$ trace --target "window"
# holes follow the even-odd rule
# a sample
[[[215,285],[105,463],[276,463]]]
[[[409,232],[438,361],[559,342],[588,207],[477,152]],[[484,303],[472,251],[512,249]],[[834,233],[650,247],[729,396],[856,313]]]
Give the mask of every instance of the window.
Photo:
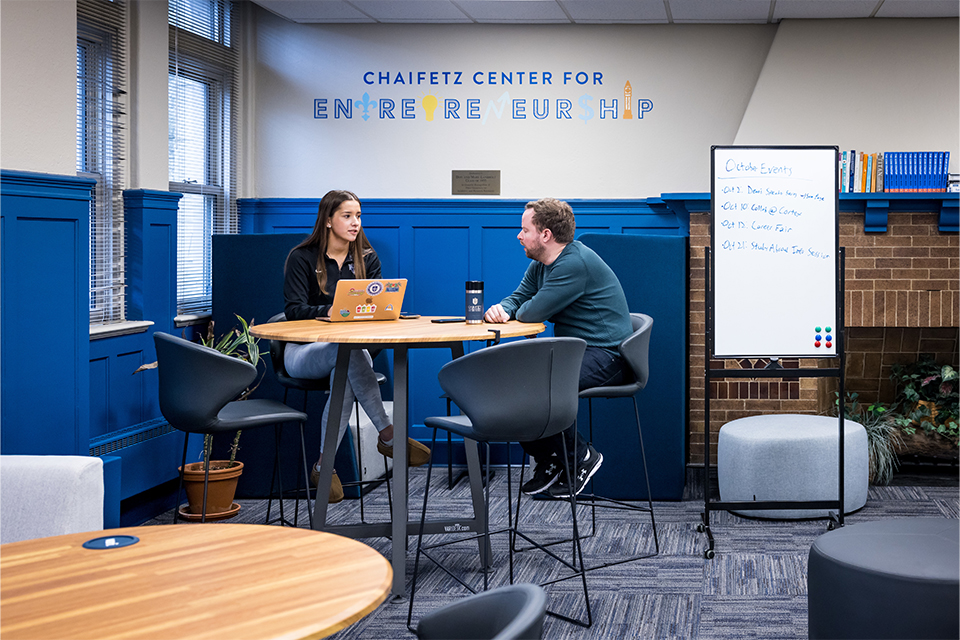
[[[126,6],[124,0],[78,0],[77,5],[77,175],[94,179],[96,183],[90,209],[90,323],[96,325],[123,322],[125,318],[124,262],[125,258],[123,192],[124,184],[122,165],[124,161],[126,116],[123,104],[125,93],[125,44],[124,31]]]
[[[226,0],[169,0],[170,50],[168,83],[169,117],[169,150],[170,190],[184,194],[179,204],[177,249],[178,253],[177,312],[179,317],[210,314],[212,305],[211,270],[211,234],[216,233],[234,233],[238,232],[236,170],[237,88],[239,54],[232,45],[233,3]]]

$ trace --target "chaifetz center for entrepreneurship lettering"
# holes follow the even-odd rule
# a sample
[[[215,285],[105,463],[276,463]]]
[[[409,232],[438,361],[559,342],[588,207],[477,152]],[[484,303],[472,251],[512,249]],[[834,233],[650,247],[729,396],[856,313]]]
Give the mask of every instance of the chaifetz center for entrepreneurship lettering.
[[[459,71],[368,70],[361,74],[361,83],[353,96],[347,89],[344,96],[314,98],[313,117],[318,120],[412,120],[480,121],[484,125],[492,115],[496,120],[507,119],[516,121],[553,119],[573,122],[641,120],[653,110],[654,102],[647,98],[633,98],[634,89],[628,79],[614,84],[606,82],[603,71]],[[569,95],[542,95],[580,88],[589,92]],[[402,91],[414,87],[421,89],[421,96],[403,96]]]

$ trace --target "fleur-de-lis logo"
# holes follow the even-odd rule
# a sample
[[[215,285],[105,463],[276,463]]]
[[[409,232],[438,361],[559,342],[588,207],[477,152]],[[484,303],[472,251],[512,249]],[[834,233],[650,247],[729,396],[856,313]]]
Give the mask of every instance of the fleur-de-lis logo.
[[[356,100],[354,103],[354,107],[363,107],[363,113],[362,118],[366,121],[370,118],[369,109],[378,105],[377,101],[371,101],[369,95],[366,91],[362,96],[362,100]]]

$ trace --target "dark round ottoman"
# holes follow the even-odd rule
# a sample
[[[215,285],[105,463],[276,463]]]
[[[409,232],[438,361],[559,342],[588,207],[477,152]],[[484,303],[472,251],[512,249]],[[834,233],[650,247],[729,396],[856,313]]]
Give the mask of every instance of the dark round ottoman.
[[[929,518],[913,518],[870,522],[848,526],[824,534],[815,541],[809,554],[808,577],[808,634],[811,639],[861,638],[866,639],[894,638],[907,639],[960,638],[960,520]]]

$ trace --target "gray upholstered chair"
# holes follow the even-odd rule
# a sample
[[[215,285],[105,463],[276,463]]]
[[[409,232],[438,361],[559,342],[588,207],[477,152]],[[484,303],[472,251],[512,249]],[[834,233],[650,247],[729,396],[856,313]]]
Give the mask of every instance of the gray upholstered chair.
[[[0,459],[0,483],[3,493],[0,503],[0,543],[17,542],[23,540],[90,531],[103,530],[104,493],[103,462],[99,457],[68,455],[2,455]]]
[[[438,428],[483,444],[486,451],[486,468],[489,474],[490,443],[532,441],[557,434],[574,424],[577,418],[579,374],[586,343],[578,338],[537,338],[490,346],[443,365],[438,376],[441,387],[461,410],[463,415],[427,417],[424,424],[434,429],[434,445]],[[488,475],[485,493],[484,532],[429,546],[422,544],[432,469],[432,461],[428,469],[408,615],[408,626],[410,630],[421,555],[442,566],[431,550],[457,542],[480,539],[482,549],[489,549],[490,534],[508,532],[511,539],[518,536],[564,565],[567,570],[560,580],[580,577],[587,609],[585,621],[551,611],[546,613],[581,626],[591,626],[592,616],[577,527],[576,495],[570,498],[574,551],[573,563],[563,559],[527,535],[509,526],[497,532],[489,531],[490,484]],[[453,578],[470,591],[474,588],[445,568]],[[513,524],[511,499],[507,497],[508,523]],[[510,580],[513,580],[513,545],[510,544]],[[489,571],[483,571],[483,590],[487,589]],[[481,562],[487,566],[488,561],[481,552]],[[565,468],[568,480],[571,472]]]
[[[596,495],[592,493],[581,494],[580,500],[591,505],[618,509],[645,512],[650,514],[655,549],[655,553],[635,555],[627,558],[619,558],[589,569],[601,568],[649,557],[659,554],[659,544],[648,471],[636,394],[645,387],[649,378],[649,346],[654,319],[647,314],[631,313],[633,332],[619,346],[619,351],[624,360],[629,366],[632,373],[632,381],[619,385],[594,387],[580,391],[579,397],[587,399],[588,407],[589,440],[593,440],[593,400],[599,398],[609,399],[616,398],[628,398],[632,400],[635,414],[640,457],[647,493],[647,506],[638,505]],[[595,532],[595,507],[592,511],[592,525]]]
[[[503,587],[472,595],[431,612],[420,619],[416,631],[419,640],[539,640],[542,636],[542,629],[546,611],[546,594],[542,588],[536,585],[523,583]]]
[[[292,409],[280,402],[264,399],[235,400],[257,377],[257,368],[248,362],[222,354],[213,349],[158,331],[154,336],[157,355],[159,379],[159,400],[161,412],[171,426],[185,432],[182,464],[181,469],[185,468],[188,438],[190,433],[211,434],[256,428],[284,422],[298,422],[302,432],[306,414]],[[207,495],[209,469],[205,469],[204,488],[201,521],[206,521]],[[177,499],[178,506],[182,490],[183,477],[182,472]],[[303,465],[305,480],[309,475],[306,458]],[[179,507],[173,516],[176,523],[179,513]]]

